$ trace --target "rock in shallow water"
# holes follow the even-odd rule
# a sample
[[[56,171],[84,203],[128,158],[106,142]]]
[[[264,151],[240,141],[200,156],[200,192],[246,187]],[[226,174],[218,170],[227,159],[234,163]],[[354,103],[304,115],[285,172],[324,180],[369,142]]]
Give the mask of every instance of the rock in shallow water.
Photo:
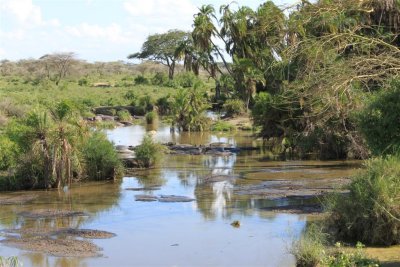
[[[158,198],[159,202],[190,202],[195,200],[195,199],[184,196],[168,195],[162,195]]]

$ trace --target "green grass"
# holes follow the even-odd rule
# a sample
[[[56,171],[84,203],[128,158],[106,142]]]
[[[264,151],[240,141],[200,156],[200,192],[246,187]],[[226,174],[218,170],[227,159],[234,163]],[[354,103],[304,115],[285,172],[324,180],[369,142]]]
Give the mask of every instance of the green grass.
[[[361,241],[365,244],[378,245],[391,245],[400,244],[400,160],[399,156],[389,156],[368,160],[365,164],[365,169],[360,172],[352,181],[349,187],[350,192],[346,197],[341,194],[335,195],[328,199],[327,206],[331,213],[329,222],[332,229],[336,230],[336,235],[338,239],[353,242]]]
[[[235,126],[228,122],[223,121],[219,120],[212,124],[211,129],[211,131],[216,132],[227,132],[234,131],[236,130]]]

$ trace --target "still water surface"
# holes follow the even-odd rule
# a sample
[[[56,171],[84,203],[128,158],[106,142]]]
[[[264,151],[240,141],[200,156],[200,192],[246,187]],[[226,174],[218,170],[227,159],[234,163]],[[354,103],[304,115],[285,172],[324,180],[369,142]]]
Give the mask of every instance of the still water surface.
[[[291,179],[323,179],[347,176],[352,173],[354,167],[343,162],[268,161],[262,148],[252,151],[245,151],[225,157],[211,156],[167,155],[157,168],[126,175],[121,181],[77,184],[67,192],[49,191],[37,191],[38,198],[28,204],[18,205],[3,205],[0,210],[0,229],[12,229],[23,228],[30,229],[70,227],[74,228],[103,230],[115,233],[116,237],[109,239],[97,239],[92,241],[102,249],[101,257],[81,258],[55,257],[40,253],[25,251],[0,245],[0,255],[6,256],[17,255],[25,266],[237,266],[294,266],[294,257],[288,252],[292,240],[301,233],[307,223],[307,216],[266,211],[265,208],[301,201],[283,198],[271,200],[258,196],[247,196],[235,194],[235,186],[256,184],[268,180]],[[238,146],[255,147],[259,145],[249,133],[242,133],[219,135],[207,133],[171,134],[169,128],[160,126],[154,137],[160,141],[202,145],[214,142],[227,142]],[[136,125],[107,131],[108,138],[118,145],[138,145],[146,131],[145,127]],[[17,212],[44,209],[69,209],[87,212],[89,216],[70,218],[46,219],[29,219],[17,216]],[[171,195],[180,195],[195,198],[194,202],[180,203],[142,202],[135,201],[136,194]],[[234,175],[235,179],[210,183],[201,183],[203,177],[213,174]],[[126,190],[126,188],[150,186],[160,186],[161,190],[144,192]],[[236,220],[241,222],[239,228],[232,227],[231,223]]]

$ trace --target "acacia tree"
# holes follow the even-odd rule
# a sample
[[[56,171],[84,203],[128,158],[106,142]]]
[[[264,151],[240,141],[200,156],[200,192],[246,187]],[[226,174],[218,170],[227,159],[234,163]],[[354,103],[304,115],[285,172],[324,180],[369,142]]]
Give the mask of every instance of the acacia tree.
[[[43,62],[47,75],[48,79],[54,79],[57,86],[61,80],[66,77],[70,70],[72,65],[77,62],[75,53],[71,52],[67,52],[65,53],[59,53],[47,54],[39,58],[40,61]]]
[[[158,62],[168,67],[169,79],[173,79],[174,75],[176,62],[180,59],[180,55],[176,52],[181,43],[186,41],[189,37],[189,33],[183,31],[177,30],[171,30],[166,33],[150,35],[147,39],[143,44],[140,52],[135,53],[128,56],[128,59],[147,59]]]

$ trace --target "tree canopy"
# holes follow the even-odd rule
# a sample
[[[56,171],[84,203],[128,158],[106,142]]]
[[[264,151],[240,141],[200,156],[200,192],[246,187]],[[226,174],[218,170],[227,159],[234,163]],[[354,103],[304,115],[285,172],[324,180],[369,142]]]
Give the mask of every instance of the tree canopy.
[[[132,59],[136,58],[141,59],[146,59],[156,61],[164,65],[168,66],[169,70],[169,78],[172,79],[174,75],[176,62],[181,59],[181,54],[177,53],[177,49],[181,46],[181,44],[188,40],[190,34],[186,32],[178,30],[171,30],[166,33],[150,35],[147,39],[143,44],[140,52],[135,53],[128,56],[128,59]]]

